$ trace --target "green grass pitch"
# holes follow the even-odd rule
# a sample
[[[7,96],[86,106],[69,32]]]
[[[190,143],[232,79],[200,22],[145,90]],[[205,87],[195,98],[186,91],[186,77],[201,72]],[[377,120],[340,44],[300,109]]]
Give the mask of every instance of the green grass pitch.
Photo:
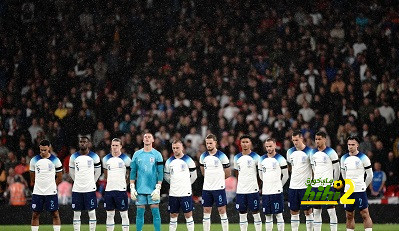
[[[373,231],[399,231],[399,224],[374,224]],[[0,231],[30,231],[30,225],[10,225],[8,226],[0,225]],[[52,231],[53,229],[51,225],[41,225],[38,231]],[[73,226],[68,224],[66,225],[62,225],[61,230],[64,231],[73,231]],[[230,224],[229,229],[231,231],[240,231],[238,224]],[[211,230],[222,230],[220,224],[212,224]],[[177,230],[178,231],[187,231],[185,224],[179,224]],[[154,231],[153,226],[146,224],[143,230],[146,231]],[[106,229],[104,224],[98,224],[96,230],[105,231]],[[81,231],[89,231],[88,225],[84,223],[81,227]],[[330,231],[329,225],[327,223],[323,225],[322,231]],[[345,224],[339,224],[338,231],[345,231]],[[364,230],[363,224],[356,224],[356,230]],[[202,230],[202,224],[196,224],[194,229],[199,231]],[[167,231],[168,229],[168,224],[162,224],[162,230]],[[114,231],[121,231],[121,226],[116,224]],[[301,223],[299,230],[306,230],[305,225]],[[285,230],[291,230],[290,224],[285,224]],[[250,224],[247,231],[254,231],[254,227]],[[131,231],[136,231],[135,226],[133,223],[130,228]],[[276,224],[274,224],[274,230],[276,230]],[[262,230],[264,230],[264,226],[263,224]]]

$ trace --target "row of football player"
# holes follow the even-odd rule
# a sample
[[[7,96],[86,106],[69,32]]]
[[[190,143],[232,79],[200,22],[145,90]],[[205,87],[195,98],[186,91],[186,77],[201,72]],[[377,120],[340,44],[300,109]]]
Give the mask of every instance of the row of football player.
[[[340,172],[338,156],[334,150],[326,146],[326,134],[322,132],[316,134],[317,149],[313,150],[304,144],[302,135],[299,131],[292,134],[293,147],[287,153],[287,160],[276,152],[275,140],[267,139],[264,144],[267,154],[260,156],[251,150],[251,140],[249,136],[241,136],[242,152],[234,157],[234,167],[238,176],[236,207],[240,214],[240,230],[246,230],[248,225],[247,218],[247,210],[252,211],[256,230],[262,230],[262,224],[259,212],[260,200],[257,175],[263,180],[262,196],[263,204],[263,211],[266,216],[266,230],[271,230],[273,226],[272,214],[276,214],[278,230],[284,230],[282,187],[288,179],[288,165],[292,171],[289,190],[289,205],[291,212],[291,230],[299,230],[299,210],[305,210],[307,230],[321,230],[321,207],[312,208],[300,204],[307,188],[307,181],[312,178],[312,168],[315,179],[338,179]],[[194,230],[192,212],[191,185],[196,179],[195,163],[188,155],[184,155],[182,142],[177,140],[172,143],[173,155],[166,161],[164,169],[161,154],[151,146],[154,141],[152,134],[146,133],[143,138],[144,148],[136,152],[131,159],[125,154],[121,153],[122,144],[120,139],[116,138],[112,140],[110,153],[103,158],[104,171],[107,182],[105,200],[105,207],[107,211],[107,230],[113,230],[115,209],[120,211],[123,230],[129,230],[128,207],[128,199],[126,193],[126,182],[127,170],[130,166],[130,178],[131,198],[136,201],[137,208],[136,223],[137,230],[142,230],[144,222],[145,205],[150,205],[155,230],[160,230],[160,222],[159,204],[161,184],[164,176],[171,186],[169,194],[170,230],[176,230],[178,213],[181,209],[185,213],[187,229]],[[99,156],[88,149],[89,138],[81,137],[79,141],[79,151],[71,156],[69,165],[71,177],[74,181],[72,192],[72,207],[74,211],[73,230],[80,230],[80,215],[82,210],[88,210],[90,230],[95,230],[97,201],[95,196],[96,182],[101,173],[101,165]],[[226,210],[225,178],[230,176],[230,166],[227,156],[217,148],[217,137],[211,134],[205,138],[207,151],[200,156],[201,170],[204,176],[204,182],[202,195],[203,213],[203,230],[210,230],[210,218],[212,205],[217,205],[223,230],[228,230],[228,221]],[[33,182],[36,178],[32,201],[32,230],[38,230],[39,216],[44,207],[53,214],[54,230],[59,230],[60,223],[56,193],[56,183],[60,182],[62,167],[58,158],[50,154],[49,149],[50,143],[45,140],[40,143],[40,154],[31,160],[30,166]],[[372,224],[368,211],[368,205],[364,190],[371,180],[372,174],[370,162],[366,155],[358,151],[359,140],[355,137],[348,137],[348,153],[341,158],[342,176],[355,181],[355,191],[352,195],[356,204],[345,207],[347,215],[347,230],[354,230],[354,209],[360,209],[366,230],[371,230]],[[332,231],[337,229],[337,219],[334,206],[327,209],[330,216],[330,224]],[[58,174],[55,183],[51,175]],[[365,172],[367,176],[363,181]]]

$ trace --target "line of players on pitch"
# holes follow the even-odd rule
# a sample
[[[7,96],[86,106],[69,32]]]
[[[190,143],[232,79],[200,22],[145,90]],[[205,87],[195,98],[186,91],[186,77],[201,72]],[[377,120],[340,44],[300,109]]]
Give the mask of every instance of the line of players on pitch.
[[[309,179],[321,179],[338,180],[341,173],[343,178],[353,180],[355,188],[353,194],[348,198],[355,199],[354,205],[345,205],[346,215],[346,226],[348,231],[355,230],[354,209],[360,210],[364,225],[366,231],[372,231],[372,222],[369,214],[366,190],[371,181],[373,175],[369,158],[364,153],[358,152],[359,141],[357,137],[348,137],[347,142],[349,152],[341,157],[340,162],[336,152],[331,148],[326,146],[326,133],[318,132],[315,137],[316,149],[311,149],[305,145],[300,131],[294,131],[292,135],[293,147],[287,151],[287,159],[276,152],[276,141],[271,138],[264,141],[264,147],[267,153],[261,156],[251,150],[252,144],[250,136],[246,135],[240,137],[242,152],[234,156],[234,169],[238,179],[236,201],[236,208],[239,212],[240,230],[248,230],[247,212],[252,211],[256,231],[262,231],[262,222],[259,210],[261,206],[264,214],[266,230],[273,230],[273,213],[276,217],[278,230],[284,230],[283,210],[284,206],[283,195],[283,187],[289,178],[288,170],[291,171],[289,190],[289,206],[291,214],[291,230],[298,230],[300,222],[299,213],[302,209],[306,217],[306,230],[320,231],[322,224],[322,208],[327,208],[330,219],[330,230],[337,230],[337,217],[334,206],[317,206],[301,205]],[[175,139],[172,143],[173,155],[164,164],[161,153],[152,147],[154,140],[152,133],[144,133],[143,138],[144,147],[134,153],[132,159],[121,151],[123,142],[116,137],[112,140],[110,153],[103,158],[102,162],[97,154],[89,150],[90,139],[86,137],[79,137],[79,151],[71,155],[69,163],[70,175],[74,182],[72,190],[72,208],[74,212],[73,223],[74,231],[80,231],[81,221],[80,222],[81,211],[87,210],[89,217],[89,230],[96,230],[96,183],[101,173],[101,165],[104,169],[104,175],[107,180],[104,205],[107,212],[106,227],[107,231],[114,230],[115,209],[119,211],[122,219],[122,231],[129,230],[127,183],[127,178],[130,174],[130,198],[136,202],[136,230],[142,231],[144,223],[145,206],[150,205],[155,231],[161,230],[161,221],[159,209],[161,183],[165,179],[170,185],[168,210],[170,214],[169,230],[176,231],[178,214],[182,210],[186,219],[187,230],[194,230],[192,193],[191,184],[197,179],[196,166],[191,158],[183,153],[183,142]],[[34,185],[32,201],[32,214],[31,231],[39,230],[39,217],[44,208],[52,213],[54,231],[60,230],[61,224],[58,211],[57,186],[62,180],[62,166],[60,160],[50,153],[50,142],[44,139],[40,144],[40,155],[35,156],[30,163],[31,178]],[[203,231],[211,231],[211,211],[213,205],[217,205],[223,231],[227,231],[229,225],[226,209],[225,179],[231,175],[229,159],[224,153],[217,149],[217,137],[210,133],[205,140],[207,151],[201,154],[199,162],[204,181],[202,194],[203,216]],[[260,200],[258,176],[262,182],[262,206]],[[321,184],[312,185],[316,191]]]

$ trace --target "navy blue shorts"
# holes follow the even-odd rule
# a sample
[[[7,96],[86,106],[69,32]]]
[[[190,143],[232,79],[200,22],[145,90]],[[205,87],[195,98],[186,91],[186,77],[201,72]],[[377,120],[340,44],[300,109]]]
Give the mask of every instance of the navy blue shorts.
[[[289,189],[289,192],[288,205],[290,209],[290,210],[295,211],[304,210],[308,210],[312,207],[309,205],[301,205],[301,202],[305,194],[306,190],[307,189]]]
[[[212,207],[215,203],[217,207],[221,207],[226,205],[227,204],[225,188],[221,190],[217,190],[211,191],[207,190],[203,190],[202,195],[202,203],[203,207]]]
[[[322,208],[326,209],[335,207],[335,205],[312,205],[313,208],[318,209],[324,209]],[[329,192],[332,192],[333,194],[331,198],[331,200],[328,199],[328,195],[327,198],[324,200],[326,201],[333,201],[335,195],[334,194],[336,191],[336,189],[335,188],[331,186],[329,190]],[[312,187],[312,191],[315,192],[315,197],[318,192],[320,192],[317,187]],[[322,195],[319,200],[322,201]],[[324,188],[322,193],[323,194],[324,192]],[[314,200],[316,200],[315,198]]]
[[[180,212],[180,208],[183,212],[183,213],[187,213],[193,210],[193,205],[192,196],[178,197],[169,196],[169,198],[168,209],[169,213],[178,213]]]
[[[105,194],[105,201],[104,206],[107,211],[114,210],[124,211],[128,210],[128,199],[127,192],[125,191],[106,191]]]
[[[346,211],[351,212],[355,210],[356,209],[360,211],[364,209],[368,208],[368,201],[366,192],[354,192],[347,198],[350,199],[355,199],[355,200],[354,204],[344,204],[344,207]]]
[[[96,196],[95,191],[91,192],[82,193],[76,192],[72,192],[72,210],[77,211],[88,210],[92,210],[97,208],[97,200]]]
[[[253,193],[249,194],[237,194],[236,197],[236,209],[240,212],[247,212],[249,208],[252,212],[257,212],[259,211],[260,199],[259,193]]]
[[[50,211],[51,212],[56,211],[59,209],[58,200],[57,194],[51,195],[39,195],[33,194],[32,197],[32,210],[36,212],[42,212],[45,207],[46,211]]]
[[[282,213],[284,210],[284,200],[283,193],[278,193],[280,194],[262,195],[262,201],[263,213],[266,214],[275,214]]]

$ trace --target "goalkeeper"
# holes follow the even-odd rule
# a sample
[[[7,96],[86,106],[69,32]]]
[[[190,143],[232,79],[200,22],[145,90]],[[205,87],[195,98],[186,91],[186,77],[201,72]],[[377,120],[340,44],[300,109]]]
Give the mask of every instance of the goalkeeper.
[[[161,231],[161,221],[159,208],[161,184],[163,179],[163,159],[161,153],[153,148],[152,145],[154,141],[154,136],[150,133],[145,133],[143,137],[144,148],[135,152],[132,158],[131,165],[130,179],[131,199],[136,201],[137,208],[136,223],[136,231],[142,231],[143,229],[144,221],[145,205],[150,204],[155,231]]]

